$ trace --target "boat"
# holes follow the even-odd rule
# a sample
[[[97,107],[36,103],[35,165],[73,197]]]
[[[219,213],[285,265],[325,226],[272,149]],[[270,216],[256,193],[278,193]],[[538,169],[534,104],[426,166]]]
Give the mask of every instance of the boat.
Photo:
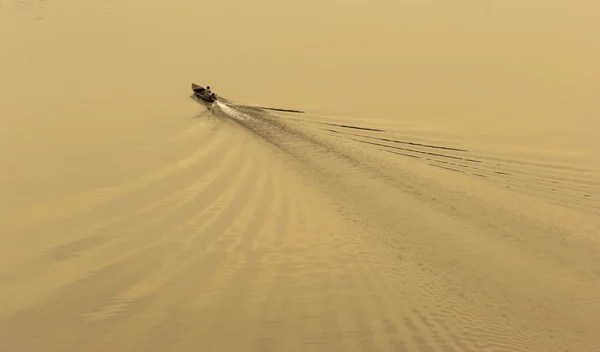
[[[194,83],[193,82],[191,86],[195,96],[209,103],[214,103],[217,99],[216,95],[213,94],[212,96],[208,97],[205,96],[204,93],[206,89],[205,88]]]

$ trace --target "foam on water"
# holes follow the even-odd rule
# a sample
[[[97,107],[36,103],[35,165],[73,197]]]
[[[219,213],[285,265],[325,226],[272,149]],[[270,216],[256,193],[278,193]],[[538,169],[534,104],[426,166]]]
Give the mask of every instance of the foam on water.
[[[251,116],[228,105],[225,103],[218,101],[217,100],[214,104],[224,113],[228,115],[229,117],[239,119],[245,120],[253,118]]]

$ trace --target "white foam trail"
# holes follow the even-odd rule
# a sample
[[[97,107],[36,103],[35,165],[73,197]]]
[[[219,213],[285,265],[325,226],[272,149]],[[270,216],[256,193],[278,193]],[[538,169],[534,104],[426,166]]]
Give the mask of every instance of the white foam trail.
[[[245,120],[253,118],[251,116],[243,112],[231,107],[226,104],[216,100],[215,105],[222,111],[230,117],[233,118]]]

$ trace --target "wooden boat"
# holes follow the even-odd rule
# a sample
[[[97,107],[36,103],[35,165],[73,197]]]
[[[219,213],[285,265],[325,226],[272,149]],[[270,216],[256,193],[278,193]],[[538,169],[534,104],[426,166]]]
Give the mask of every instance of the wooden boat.
[[[192,89],[194,93],[195,96],[209,103],[214,103],[217,99],[216,95],[214,94],[209,97],[205,96],[205,88],[194,83],[192,83]]]

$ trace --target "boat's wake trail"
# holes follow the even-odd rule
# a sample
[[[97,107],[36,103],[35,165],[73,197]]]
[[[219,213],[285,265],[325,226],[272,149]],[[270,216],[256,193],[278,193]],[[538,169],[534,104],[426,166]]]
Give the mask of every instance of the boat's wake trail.
[[[252,116],[238,109],[237,109],[233,106],[231,106],[226,103],[218,101],[214,102],[214,107],[218,109],[218,111],[226,115],[231,118],[241,120],[245,120],[252,119]]]

